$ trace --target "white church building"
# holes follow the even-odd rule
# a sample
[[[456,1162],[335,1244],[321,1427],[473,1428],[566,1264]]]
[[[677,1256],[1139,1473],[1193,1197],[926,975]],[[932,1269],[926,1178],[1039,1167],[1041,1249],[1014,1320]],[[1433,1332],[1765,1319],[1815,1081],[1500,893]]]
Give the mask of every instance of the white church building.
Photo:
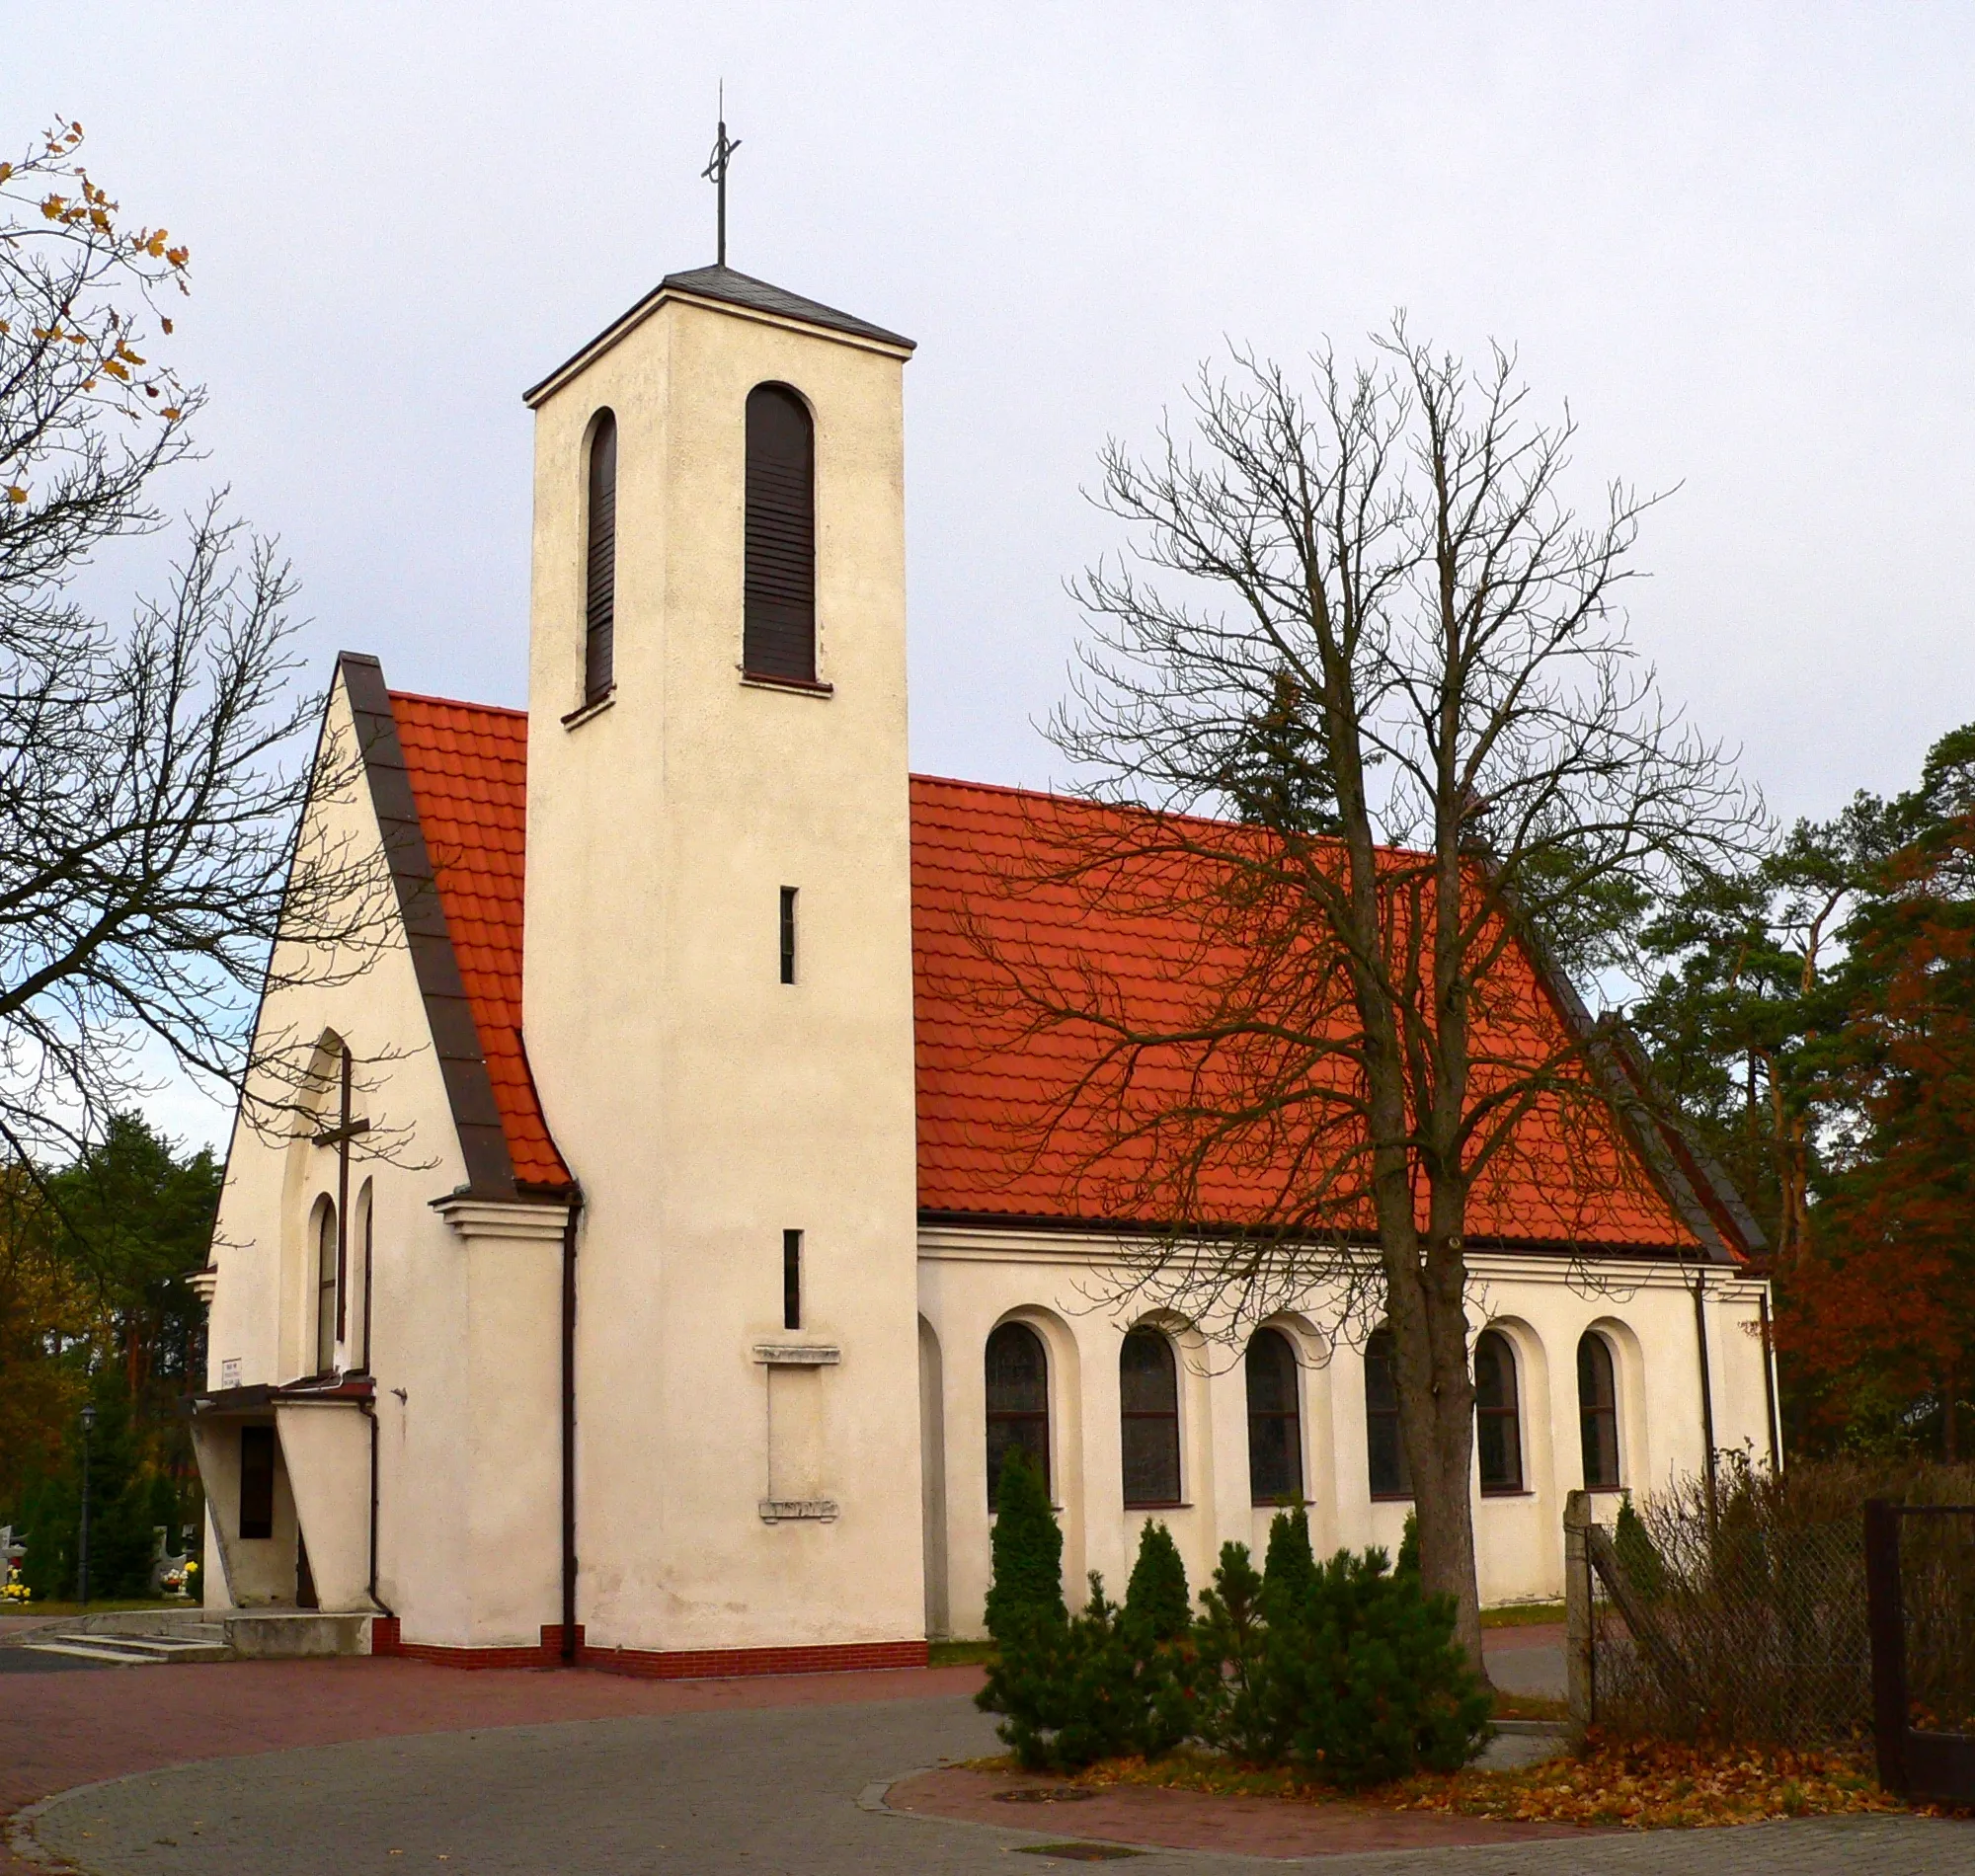
[[[536,424],[529,711],[393,693],[374,658],[340,660],[323,734],[357,777],[316,800],[312,831],[388,868],[395,925],[370,967],[270,994],[262,1031],[312,1043],[309,1107],[283,1139],[237,1124],[209,1270],[208,1370],[193,1423],[207,1502],[207,1603],[357,1613],[373,1648],[473,1665],[570,1660],[661,1676],[917,1665],[932,1638],[981,1633],[998,1456],[1019,1443],[1044,1464],[1064,1530],[1066,1585],[1098,1569],[1120,1593],[1146,1517],[1167,1523],[1199,1587],[1226,1538],[1260,1544],[1276,1505],[1306,1499],[1317,1549],[1397,1542],[1408,1497],[1382,1342],[1339,1330],[1318,1294],[1242,1339],[1121,1298],[1121,1257],[1158,1220],[1109,1214],[1102,1191],[1033,1145],[1061,1059],[981,1018],[978,914],[1052,798],[908,773],[902,394],[909,341],[722,267],[672,275],[525,394]],[[1564,1493],[1650,1488],[1727,1448],[1773,1461],[1778,1434],[1759,1233],[1727,1186],[1674,1137],[1639,1142],[1613,1130],[1640,1176],[1567,1220],[1539,1180],[1495,1195],[1470,1219],[1478,1410],[1474,1518],[1484,1602],[1560,1594]],[[1041,941],[1115,955],[1122,978],[1155,987],[1182,948],[1038,900]],[[1569,1021],[1576,1000],[1531,960],[1530,1000]]]

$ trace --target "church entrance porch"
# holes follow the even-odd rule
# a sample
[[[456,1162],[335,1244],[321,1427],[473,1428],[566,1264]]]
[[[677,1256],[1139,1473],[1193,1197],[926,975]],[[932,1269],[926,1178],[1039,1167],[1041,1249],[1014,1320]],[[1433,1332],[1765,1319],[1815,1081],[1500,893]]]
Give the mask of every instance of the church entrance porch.
[[[219,1567],[206,1573],[206,1606],[213,1609],[270,1607],[363,1613],[377,1607],[371,1593],[373,1486],[369,1408],[375,1388],[367,1377],[333,1377],[281,1387],[252,1386],[221,1390],[194,1401],[193,1442],[207,1505],[210,1550]]]

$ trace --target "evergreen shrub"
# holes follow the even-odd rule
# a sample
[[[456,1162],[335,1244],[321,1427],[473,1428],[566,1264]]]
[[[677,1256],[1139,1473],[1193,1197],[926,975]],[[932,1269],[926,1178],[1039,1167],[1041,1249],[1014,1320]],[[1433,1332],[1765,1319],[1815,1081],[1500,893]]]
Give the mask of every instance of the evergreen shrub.
[[[992,1582],[987,1598],[986,1621],[989,1634],[1004,1648],[1011,1634],[1039,1616],[1061,1622],[1066,1616],[1062,1588],[1062,1539],[1042,1473],[1020,1446],[1010,1446],[1005,1454],[997,1487],[996,1515],[991,1541]]]
[[[1453,1599],[1423,1595],[1417,1572],[1394,1572],[1382,1551],[1340,1552],[1319,1568],[1309,1553],[1306,1522],[1300,1509],[1280,1514],[1272,1527],[1267,1569],[1258,1574],[1244,1545],[1224,1544],[1198,1617],[1177,1622],[1174,1605],[1185,1608],[1185,1573],[1169,1531],[1147,1521],[1124,1610],[1108,1601],[1094,1572],[1087,1604],[1074,1618],[1030,1605],[997,1636],[1000,1646],[978,1704],[1005,1716],[998,1733],[1027,1768],[1066,1771],[1127,1752],[1155,1757],[1192,1738],[1251,1764],[1294,1764],[1305,1773],[1349,1789],[1401,1777],[1421,1768],[1452,1770],[1468,1761],[1486,1738],[1490,1698],[1456,1640]]]
[[[1358,1555],[1341,1550],[1316,1573],[1301,1606],[1272,1605],[1254,1706],[1265,1756],[1346,1788],[1389,1781],[1423,1768],[1453,1772],[1472,1758],[1486,1738],[1491,1699],[1455,1638],[1456,1608],[1452,1598],[1424,1596],[1417,1574],[1391,1572],[1383,1552],[1375,1548]]]
[[[1129,1581],[1125,1605],[1126,1623],[1151,1642],[1173,1642],[1186,1634],[1192,1621],[1191,1601],[1183,1561],[1166,1525],[1147,1519],[1143,1528],[1139,1555]]]

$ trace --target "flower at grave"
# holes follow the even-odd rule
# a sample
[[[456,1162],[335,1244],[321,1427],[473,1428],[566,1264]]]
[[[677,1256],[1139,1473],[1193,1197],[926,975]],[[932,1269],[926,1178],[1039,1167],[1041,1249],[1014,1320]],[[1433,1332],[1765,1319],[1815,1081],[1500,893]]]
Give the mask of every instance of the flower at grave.
[[[0,1603],[19,1605],[31,1602],[31,1593],[26,1583],[22,1581],[18,1565],[10,1562],[7,1567],[5,1581],[0,1586]]]

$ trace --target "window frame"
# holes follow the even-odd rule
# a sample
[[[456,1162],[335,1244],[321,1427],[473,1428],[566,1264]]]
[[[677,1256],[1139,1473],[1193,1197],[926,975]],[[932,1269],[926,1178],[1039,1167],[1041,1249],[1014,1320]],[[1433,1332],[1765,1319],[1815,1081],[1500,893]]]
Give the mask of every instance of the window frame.
[[[614,693],[614,644],[618,488],[620,464],[620,429],[613,411],[606,405],[592,414],[586,435],[583,455],[584,499],[583,618],[585,623],[582,711],[599,704]],[[598,572],[599,540],[597,470],[597,451],[606,437],[609,449],[609,512],[606,568],[608,591],[601,596],[599,617]],[[599,658],[598,643],[604,648]]]
[[[803,1252],[804,1232],[799,1228],[784,1228],[782,1236],[783,1328],[789,1331],[799,1331],[802,1327],[803,1303]]]
[[[1483,1497],[1510,1497],[1528,1495],[1520,1410],[1520,1359],[1514,1340],[1499,1328],[1487,1327],[1475,1338],[1474,1380],[1476,1425],[1475,1442],[1478,1488]],[[1483,1426],[1487,1421],[1506,1429],[1506,1448],[1512,1460],[1511,1477],[1491,1482],[1486,1476]],[[1483,1405],[1480,1374],[1483,1346],[1492,1343],[1499,1371],[1505,1373],[1507,1404]]]
[[[315,1228],[313,1252],[314,1276],[313,1371],[318,1377],[336,1373],[338,1284],[337,1207],[333,1197],[325,1193],[319,1197],[312,1215]]]
[[[1177,1355],[1170,1337],[1153,1324],[1140,1323],[1127,1332],[1121,1343],[1119,1360],[1121,1482],[1124,1506],[1127,1511],[1176,1510],[1185,1506],[1184,1448],[1182,1437]],[[1156,1345],[1161,1354],[1163,1374],[1170,1384],[1171,1406],[1152,1409],[1126,1406],[1126,1361],[1135,1343],[1142,1347]],[[1133,1446],[1135,1440],[1154,1437],[1153,1429],[1165,1429],[1160,1438],[1171,1466],[1172,1494],[1166,1497],[1133,1498]]]
[[[744,682],[817,692],[829,691],[820,671],[817,434],[816,415],[808,398],[792,384],[773,379],[756,382],[748,392],[743,411],[743,585],[741,669]],[[805,444],[807,484],[806,513],[795,519],[768,499],[770,478],[764,475],[757,508],[755,448],[750,434],[757,398],[783,406],[800,417]],[[807,556],[806,598],[799,604],[774,589],[783,583],[771,569],[769,555],[750,551],[750,536],[765,550],[775,535],[776,560],[783,559],[795,534],[806,536],[802,550]],[[805,656],[783,669],[785,647],[777,641],[786,633],[792,640],[806,634]],[[807,617],[776,619],[773,614],[784,607]]]
[[[779,889],[779,981],[785,985],[794,985],[798,979],[799,907],[800,889],[785,885]]]
[[[1368,1487],[1372,1502],[1412,1503],[1415,1498],[1399,1416],[1395,1359],[1389,1352],[1395,1345],[1390,1325],[1381,1324],[1367,1339],[1363,1353],[1365,1406],[1367,1430],[1366,1446]],[[1388,1422],[1396,1466],[1396,1488],[1382,1488],[1378,1480],[1374,1429]],[[1391,1394],[1391,1406],[1374,1405],[1374,1371],[1382,1368]]]
[[[1595,1493],[1623,1491],[1624,1453],[1620,1425],[1619,1370],[1618,1353],[1610,1338],[1593,1327],[1581,1333],[1576,1354],[1580,1445],[1580,1461],[1584,1476],[1584,1489]],[[1604,1377],[1609,1386],[1609,1398],[1603,1402],[1587,1401],[1585,1352],[1588,1346],[1596,1350],[1603,1363]],[[1594,1481],[1591,1475],[1594,1428],[1608,1428],[1612,1476]],[[1602,1458],[1598,1470],[1603,1473],[1602,1454],[1607,1441],[1596,1441]]]
[[[1272,1506],[1304,1500],[1306,1484],[1303,1436],[1302,1365],[1292,1336],[1281,1327],[1265,1324],[1254,1331],[1243,1359],[1251,1505]],[[1256,1428],[1258,1421],[1288,1426],[1290,1484],[1285,1490],[1266,1491],[1257,1477],[1257,1451]],[[1280,1349],[1287,1364],[1289,1405],[1257,1408],[1254,1362],[1257,1349],[1265,1346],[1264,1338]]]
[[[1018,1444],[1041,1462],[1045,1490],[1053,1500],[1052,1372],[1048,1340],[1034,1323],[1013,1316],[994,1325],[983,1345],[983,1371],[986,1432],[987,1499],[990,1516],[996,1513],[999,1474],[1008,1444]],[[995,1343],[1013,1330],[1033,1343],[1040,1367],[1040,1407],[1013,1408],[995,1405],[995,1379],[991,1365]],[[1003,1439],[997,1447],[995,1428],[1031,1428],[1040,1437]]]

